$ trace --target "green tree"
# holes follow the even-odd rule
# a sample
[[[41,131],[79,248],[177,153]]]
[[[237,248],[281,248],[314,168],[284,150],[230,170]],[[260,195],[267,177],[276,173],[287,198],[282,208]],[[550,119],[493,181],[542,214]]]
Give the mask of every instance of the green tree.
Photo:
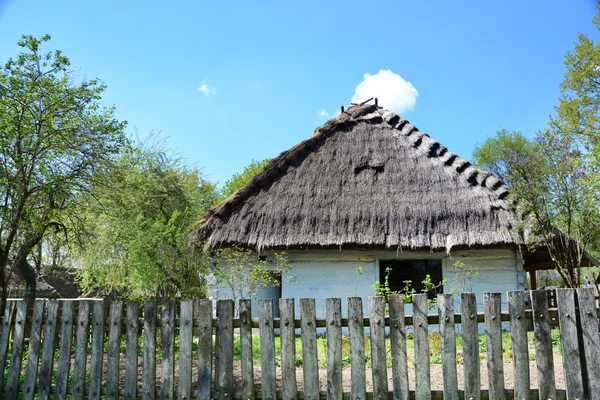
[[[138,298],[170,298],[178,295],[188,298],[204,296],[206,292],[205,273],[207,264],[203,254],[195,251],[187,245],[187,236],[191,228],[200,218],[214,201],[215,185],[203,179],[198,170],[188,168],[160,149],[135,148],[127,151],[107,170],[97,179],[98,183],[82,203],[80,209],[90,234],[78,252],[78,274],[83,290],[91,291],[111,292],[123,297]]]
[[[10,59],[0,67],[0,196],[0,287],[5,301],[8,281],[13,270],[18,267],[26,282],[26,298],[34,298],[36,294],[35,271],[27,259],[49,231],[64,232],[72,227],[72,206],[75,200],[89,189],[94,172],[110,161],[126,141],[122,131],[127,123],[116,120],[112,108],[102,108],[99,101],[106,86],[96,79],[76,82],[69,60],[59,50],[43,54],[40,47],[51,38],[47,35],[40,38],[25,35],[17,44],[24,49],[15,59]]]
[[[513,204],[522,220],[519,229],[526,233],[532,247],[543,246],[547,248],[557,270],[566,285],[574,288],[579,280],[575,275],[582,265],[584,250],[590,250],[595,246],[600,228],[597,221],[599,204],[597,172],[579,136],[564,128],[560,121],[552,120],[547,128],[537,133],[533,141],[526,140],[519,132],[509,133],[502,130],[482,144],[477,146],[474,152],[475,164],[492,171],[510,185]]]
[[[225,285],[230,291],[235,304],[237,305],[237,300],[251,297],[256,295],[260,289],[269,286],[280,286],[282,275],[291,272],[291,266],[288,262],[286,253],[273,253],[273,259],[274,263],[270,266],[266,259],[261,259],[254,251],[237,247],[233,247],[220,249],[214,252],[210,259],[211,265],[211,272],[216,282]],[[287,276],[287,280],[293,280],[294,276]]]
[[[265,166],[269,163],[270,159],[267,158],[261,161],[252,160],[252,162],[239,174],[235,174],[226,182],[221,190],[221,194],[217,200],[217,204],[218,203],[230,196],[243,187],[247,183],[257,174],[263,170]]]

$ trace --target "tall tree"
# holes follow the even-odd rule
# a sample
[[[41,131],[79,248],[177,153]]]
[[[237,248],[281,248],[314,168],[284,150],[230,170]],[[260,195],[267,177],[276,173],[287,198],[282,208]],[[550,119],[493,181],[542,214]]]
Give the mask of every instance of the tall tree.
[[[70,208],[77,197],[88,190],[94,172],[112,159],[126,140],[122,132],[127,123],[116,120],[112,108],[102,108],[99,101],[106,86],[96,79],[77,82],[68,58],[59,51],[41,53],[41,46],[51,38],[47,35],[40,38],[25,35],[17,44],[24,49],[15,59],[9,59],[0,69],[0,207],[0,285],[3,301],[6,297],[8,280],[12,271],[17,267],[26,281],[25,297],[31,298],[36,296],[35,269],[29,264],[28,257],[50,229],[60,233],[70,226]]]
[[[120,296],[136,298],[161,298],[179,295],[190,298],[203,296],[207,290],[204,280],[206,265],[204,256],[187,245],[187,235],[192,227],[214,201],[215,185],[203,179],[198,170],[188,168],[162,150],[155,148],[132,148],[126,152],[98,179],[94,188],[80,205],[80,209],[90,234],[78,253],[78,275],[84,290],[94,290],[106,293],[115,292]]]
[[[221,190],[221,194],[217,200],[217,203],[223,200],[233,194],[240,189],[247,183],[257,174],[261,172],[269,162],[271,160],[268,158],[261,161],[252,160],[250,164],[244,168],[244,169],[240,174],[235,174],[226,182]]]

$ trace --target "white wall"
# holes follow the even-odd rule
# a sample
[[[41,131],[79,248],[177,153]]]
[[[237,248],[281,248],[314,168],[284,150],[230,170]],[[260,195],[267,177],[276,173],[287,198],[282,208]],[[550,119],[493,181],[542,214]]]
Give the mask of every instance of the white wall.
[[[523,269],[523,262],[519,252],[511,249],[481,249],[456,251],[449,255],[443,252],[354,251],[317,250],[297,251],[288,251],[288,261],[293,267],[289,275],[294,276],[290,281],[285,274],[282,278],[282,298],[295,298],[296,317],[300,316],[299,298],[316,298],[317,317],[325,317],[325,298],[330,297],[342,297],[342,314],[347,316],[347,298],[351,296],[359,296],[363,298],[364,314],[368,315],[368,296],[374,296],[373,284],[379,279],[379,260],[404,259],[438,259],[442,261],[443,275],[447,282],[444,287],[444,292],[448,293],[455,284],[454,282],[455,272],[454,263],[459,261],[478,270],[478,275],[473,278],[473,291],[477,294],[478,311],[483,311],[483,292],[500,292],[502,296],[502,309],[507,311],[507,302],[506,291],[511,290],[521,290],[525,288],[525,273]],[[220,284],[213,288],[214,299],[228,297],[228,290]],[[458,290],[455,294],[456,309],[459,310],[460,295]],[[405,308],[406,314],[412,314],[412,307],[409,303]],[[358,276],[357,270],[360,266],[364,271]],[[256,311],[256,301],[253,301],[253,315]],[[269,261],[274,258],[271,254],[267,254]]]
[[[478,275],[473,278],[473,290],[477,295],[478,308],[483,312],[483,292],[502,292],[503,311],[507,309],[506,291],[524,289],[525,276],[522,261],[517,251],[510,249],[482,249],[453,252],[449,255],[443,252],[349,251],[292,251],[287,254],[292,267],[291,274],[297,279],[298,283],[282,279],[282,297],[296,299],[296,312],[299,312],[299,298],[316,298],[318,316],[325,316],[325,298],[330,297],[342,297],[343,315],[346,315],[347,296],[361,296],[364,300],[363,307],[366,315],[368,311],[367,297],[374,295],[373,283],[379,279],[379,260],[402,259],[442,259],[443,277],[447,280],[443,291],[448,293],[452,287],[456,286],[454,262],[459,261],[478,270]],[[457,308],[459,305],[459,289],[455,295]],[[360,266],[364,272],[358,277],[356,271]],[[407,304],[406,313],[412,313],[412,307]]]

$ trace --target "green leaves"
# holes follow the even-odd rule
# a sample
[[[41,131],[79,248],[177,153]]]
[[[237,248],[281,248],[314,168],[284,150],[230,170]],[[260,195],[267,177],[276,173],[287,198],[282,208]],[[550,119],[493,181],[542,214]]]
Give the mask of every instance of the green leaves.
[[[97,80],[77,82],[71,69],[69,59],[59,51],[41,53],[42,48],[50,39],[49,34],[39,38],[24,35],[18,44],[25,50],[14,59],[9,59],[0,69],[0,146],[1,150],[0,159],[0,265],[8,265],[14,268],[20,260],[26,259],[32,248],[41,242],[50,226],[63,230],[76,228],[77,223],[71,219],[73,206],[82,193],[88,190],[95,171],[109,164],[126,142],[123,131],[127,123],[115,119],[113,109],[101,107],[100,100],[105,87]],[[7,282],[4,269],[0,269],[0,285],[5,291]]]
[[[216,186],[202,179],[198,170],[189,169],[159,148],[131,148],[115,161],[113,165],[96,178],[96,184],[82,205],[89,228],[90,236],[79,252],[80,267],[78,273],[83,287],[88,290],[113,291],[122,296],[136,298],[181,296],[191,298],[205,295],[206,289],[204,278],[207,263],[203,255],[187,246],[186,238],[193,224],[203,215],[214,200]]]

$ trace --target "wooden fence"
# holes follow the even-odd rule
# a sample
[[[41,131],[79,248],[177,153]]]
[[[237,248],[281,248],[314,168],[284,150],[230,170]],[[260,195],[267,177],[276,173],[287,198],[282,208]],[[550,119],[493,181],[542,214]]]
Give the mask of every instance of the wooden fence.
[[[316,318],[314,299],[300,299],[300,318],[296,317],[294,299],[279,299],[280,318],[274,319],[272,300],[259,300],[259,318],[252,318],[250,300],[239,301],[239,318],[234,318],[233,300],[219,300],[216,306],[217,318],[213,318],[212,302],[208,300],[172,302],[147,301],[143,303],[95,300],[37,300],[32,306],[23,301],[10,301],[5,309],[0,332],[0,396],[6,399],[114,399],[122,397],[129,399],[283,399],[379,400],[384,399],[548,399],[600,399],[600,343],[597,312],[592,289],[557,290],[557,308],[549,310],[546,291],[531,292],[532,310],[525,310],[525,292],[508,291],[509,312],[501,312],[501,293],[484,293],[485,313],[477,313],[475,294],[463,293],[457,305],[451,294],[440,295],[433,315],[425,295],[413,295],[413,315],[405,315],[403,297],[369,297],[368,316],[364,316],[362,298],[348,297],[348,314],[342,317],[342,301],[339,297],[326,299],[326,318]],[[432,325],[439,329],[444,390],[431,390],[429,332]],[[550,318],[559,319],[566,389],[556,389]],[[514,388],[506,389],[504,383],[502,337],[502,322],[509,322],[513,350]],[[538,389],[531,389],[529,349],[526,324],[533,319]],[[326,334],[326,384],[319,383],[317,350],[318,332]],[[479,323],[485,327],[485,348],[489,389],[481,390]],[[407,340],[414,336],[415,388],[409,390]],[[371,383],[372,391],[367,392],[367,371],[365,359],[365,327],[369,328]],[[349,345],[350,385],[343,380],[342,348]],[[298,391],[296,340],[301,342],[303,391]],[[260,338],[260,360],[253,360],[252,337],[258,331]],[[457,335],[462,338],[462,365],[457,362]],[[458,368],[463,371],[464,385],[458,386]],[[280,359],[276,357],[275,336],[279,341]],[[260,385],[255,384],[254,374],[260,370]],[[234,362],[234,347],[239,349],[238,361]],[[391,352],[391,370],[386,363],[386,357]]]

